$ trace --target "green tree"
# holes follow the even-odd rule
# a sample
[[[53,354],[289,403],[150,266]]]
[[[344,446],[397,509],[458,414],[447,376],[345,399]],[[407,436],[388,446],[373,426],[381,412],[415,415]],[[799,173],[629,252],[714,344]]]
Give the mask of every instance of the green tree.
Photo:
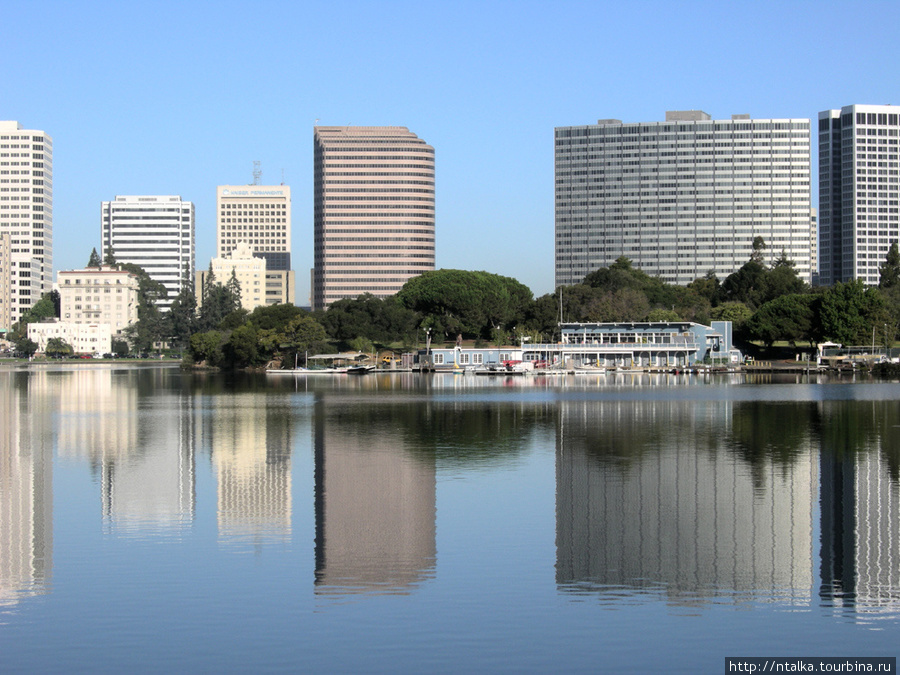
[[[258,341],[257,329],[249,321],[232,331],[223,347],[223,354],[225,363],[232,368],[244,368],[260,365],[260,353]]]
[[[103,263],[109,266],[113,266],[117,264],[113,249],[110,245],[106,250]]]
[[[730,302],[741,302],[752,308],[758,307],[765,302],[766,294],[766,269],[759,260],[751,259],[735,272],[728,276],[722,283],[722,294],[725,301]]]
[[[347,342],[355,337],[361,336],[384,345],[407,339],[415,333],[417,322],[416,313],[400,304],[394,296],[382,299],[369,294],[365,294],[356,298],[339,300],[329,306],[325,312],[315,315],[333,340]]]
[[[710,316],[712,320],[719,321],[731,321],[735,330],[739,330],[745,322],[749,320],[753,313],[747,305],[741,302],[732,301],[724,303],[715,307],[710,310]]]
[[[896,241],[891,246],[887,254],[885,262],[879,269],[880,275],[879,284],[879,288],[884,289],[900,287],[900,252]]]
[[[86,268],[101,268],[101,260],[96,248],[92,248],[92,250]]]
[[[241,307],[240,297],[235,295],[235,289],[233,285],[224,286],[217,282],[211,264],[203,291],[203,298],[199,311],[198,330],[205,331],[216,329],[227,315]]]
[[[190,336],[198,330],[197,304],[189,268],[186,264],[179,293],[173,301],[168,312],[165,317],[165,332],[170,345],[179,349],[185,349],[189,344]]]
[[[650,312],[647,317],[647,321],[652,322],[678,322],[682,320],[678,313],[673,310],[669,310],[658,308]]]
[[[750,260],[764,266],[764,260],[765,250],[767,247],[765,243],[764,238],[760,236],[755,236],[752,242],[752,248]]]
[[[371,340],[365,337],[360,336],[350,341],[350,347],[355,351],[366,354],[370,354],[375,352],[375,347]]]
[[[44,352],[48,357],[55,358],[62,358],[70,356],[74,353],[74,349],[64,339],[57,337],[49,339],[45,348]]]
[[[646,295],[636,288],[621,287],[614,291],[603,293],[600,297],[593,300],[586,306],[584,315],[587,320],[593,322],[614,322],[637,321],[645,320],[650,308]]]
[[[16,352],[20,353],[29,358],[33,356],[37,351],[39,347],[37,343],[25,336],[18,336],[13,342]]]
[[[217,367],[223,362],[223,347],[225,340],[224,334],[219,331],[206,331],[208,332],[197,333],[191,336],[190,341],[190,351],[192,358],[195,363],[201,363],[205,362],[208,366]]]
[[[249,315],[248,320],[259,330],[281,329],[285,326],[293,319],[299,316],[309,314],[293,304],[279,303],[278,304],[261,306],[255,308]]]
[[[808,342],[812,347],[814,343],[815,315],[814,304],[818,301],[814,296],[798,294],[780,296],[766,303],[750,317],[745,326],[745,332],[750,339],[762,341],[767,347],[771,347],[775,341],[787,341],[793,345],[801,341]]]
[[[280,331],[271,336],[267,337],[268,343],[272,348],[273,353],[281,356],[284,364],[293,365],[298,354],[314,354],[326,352],[329,347],[327,340],[328,336],[321,324],[308,314],[304,314],[293,319]]]
[[[157,303],[167,297],[168,292],[164,285],[150,277],[148,273],[141,267],[132,263],[118,263],[118,268],[136,276],[138,280],[138,294],[137,321],[122,331],[135,351],[148,351],[152,348],[154,343],[164,341],[168,336],[164,320]]]
[[[494,329],[509,330],[523,318],[534,297],[529,289],[513,279],[485,272],[474,272],[459,270],[437,270],[409,279],[397,295],[397,299],[404,307],[431,319],[433,325],[444,333],[444,337],[455,337],[459,332],[465,336],[488,338]]]
[[[887,317],[883,295],[875,288],[866,288],[862,280],[858,279],[844,283],[837,283],[822,294],[820,304],[821,336],[846,345],[862,345],[869,344],[872,338],[873,330],[880,330]]]

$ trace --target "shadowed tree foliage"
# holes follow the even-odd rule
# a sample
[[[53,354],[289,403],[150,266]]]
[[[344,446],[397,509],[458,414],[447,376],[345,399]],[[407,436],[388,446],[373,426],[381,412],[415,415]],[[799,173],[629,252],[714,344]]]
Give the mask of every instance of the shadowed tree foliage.
[[[381,344],[388,344],[395,341],[409,341],[416,331],[418,320],[416,313],[404,306],[394,297],[382,299],[369,294],[365,294],[353,299],[343,299],[331,304],[326,312],[316,312],[316,317],[333,340],[347,342],[357,337],[364,337]]]
[[[126,328],[123,333],[132,347],[136,351],[149,351],[155,342],[160,342],[168,338],[164,319],[156,303],[167,297],[167,289],[160,283],[152,279],[143,268],[132,263],[118,263],[117,267],[121,270],[129,272],[138,278],[138,320]]]
[[[873,329],[878,329],[882,327],[887,317],[883,295],[875,288],[866,288],[864,282],[859,280],[835,284],[821,295],[820,306],[821,336],[846,345],[868,344],[872,340]]]
[[[490,339],[494,330],[508,330],[515,326],[532,302],[532,292],[514,279],[486,272],[472,272],[460,270],[439,270],[425,273],[408,281],[396,296],[402,306],[430,319],[435,330],[444,334],[445,338],[453,338],[460,332],[465,337]]]
[[[891,246],[886,257],[885,263],[879,269],[880,274],[879,283],[879,288],[884,289],[900,287],[900,252],[896,241]]]
[[[746,321],[743,332],[749,339],[762,341],[767,347],[771,347],[775,341],[784,340],[793,345],[801,341],[814,345],[817,331],[816,312],[819,298],[811,295],[794,294],[779,297],[766,303]]]

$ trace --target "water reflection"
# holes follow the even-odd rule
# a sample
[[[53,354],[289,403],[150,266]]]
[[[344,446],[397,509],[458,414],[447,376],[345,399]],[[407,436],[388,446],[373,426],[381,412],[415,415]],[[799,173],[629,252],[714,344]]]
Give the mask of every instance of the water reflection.
[[[900,609],[900,485],[898,481],[898,455],[900,448],[899,403],[879,401],[848,407],[828,402],[822,404],[823,429],[821,453],[821,509],[820,596],[826,605],[848,611],[859,617],[894,616]]]
[[[207,424],[213,463],[217,481],[217,512],[219,535],[222,540],[244,541],[256,545],[266,542],[289,542],[291,537],[292,489],[291,454],[292,446],[292,417],[288,408],[267,396],[248,393],[238,393],[232,396],[218,396],[210,399],[210,410]]]
[[[17,373],[0,372],[0,409],[2,416],[0,427],[0,607],[17,603],[23,597],[47,592],[52,575],[53,557],[52,441],[52,402],[43,397],[40,385]]]
[[[562,590],[615,595],[625,589],[663,594],[674,604],[701,604],[715,598],[768,597],[791,603],[809,603],[812,585],[812,540],[816,463],[807,421],[813,406],[809,403],[790,413],[792,420],[808,416],[798,433],[766,436],[768,444],[757,444],[745,428],[748,418],[759,425],[758,413],[741,402],[728,401],[568,402],[561,405],[557,441],[557,582]],[[772,406],[774,417],[764,422],[780,429],[779,406]]]
[[[407,593],[433,575],[435,562],[435,513],[436,475],[434,454],[421,451],[408,442],[408,426],[391,424],[402,418],[394,406],[356,406],[319,396],[314,411],[316,542],[316,566],[315,581],[317,594],[380,593]]]

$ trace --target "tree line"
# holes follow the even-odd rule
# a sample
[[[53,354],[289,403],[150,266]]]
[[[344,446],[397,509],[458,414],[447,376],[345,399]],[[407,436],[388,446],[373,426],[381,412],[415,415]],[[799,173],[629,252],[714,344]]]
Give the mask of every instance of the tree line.
[[[581,283],[535,298],[529,288],[511,278],[486,272],[446,269],[428,272],[409,280],[397,294],[383,299],[368,295],[336,301],[325,310],[309,312],[292,305],[271,305],[248,311],[241,307],[238,279],[217,280],[209,269],[199,304],[188,277],[168,312],[160,312],[156,303],[167,291],[137,266],[120,264],[120,268],[133,272],[139,279],[138,320],[125,331],[128,344],[133,351],[147,351],[163,343],[183,354],[185,362],[225,368],[258,367],[274,361],[290,367],[311,355],[348,349],[369,353],[381,350],[411,351],[431,340],[437,343],[467,340],[477,345],[518,343],[525,335],[534,343],[559,341],[559,322],[691,321],[707,325],[714,320],[731,320],[736,339],[769,347],[780,341],[794,346],[830,340],[848,345],[871,344],[874,334],[879,344],[892,347],[900,320],[900,252],[894,243],[882,266],[879,287],[866,287],[860,280],[813,288],[799,277],[793,264],[783,252],[767,265],[764,240],[755,238],[748,262],[721,281],[712,272],[682,287],[645,274],[626,257],[588,274]],[[53,300],[47,297],[23,317],[23,323],[53,313]],[[89,263],[100,264],[95,251]],[[108,253],[106,264],[117,264]]]

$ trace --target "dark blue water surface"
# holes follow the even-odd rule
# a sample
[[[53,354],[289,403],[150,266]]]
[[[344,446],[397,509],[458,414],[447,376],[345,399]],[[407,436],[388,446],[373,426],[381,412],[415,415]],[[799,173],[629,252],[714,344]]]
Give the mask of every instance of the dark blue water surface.
[[[323,672],[333,673],[722,672],[728,656],[897,656],[900,628],[900,385],[862,380],[641,374],[502,378],[411,374],[322,377],[191,375],[172,367],[89,365],[0,368],[0,673]]]

